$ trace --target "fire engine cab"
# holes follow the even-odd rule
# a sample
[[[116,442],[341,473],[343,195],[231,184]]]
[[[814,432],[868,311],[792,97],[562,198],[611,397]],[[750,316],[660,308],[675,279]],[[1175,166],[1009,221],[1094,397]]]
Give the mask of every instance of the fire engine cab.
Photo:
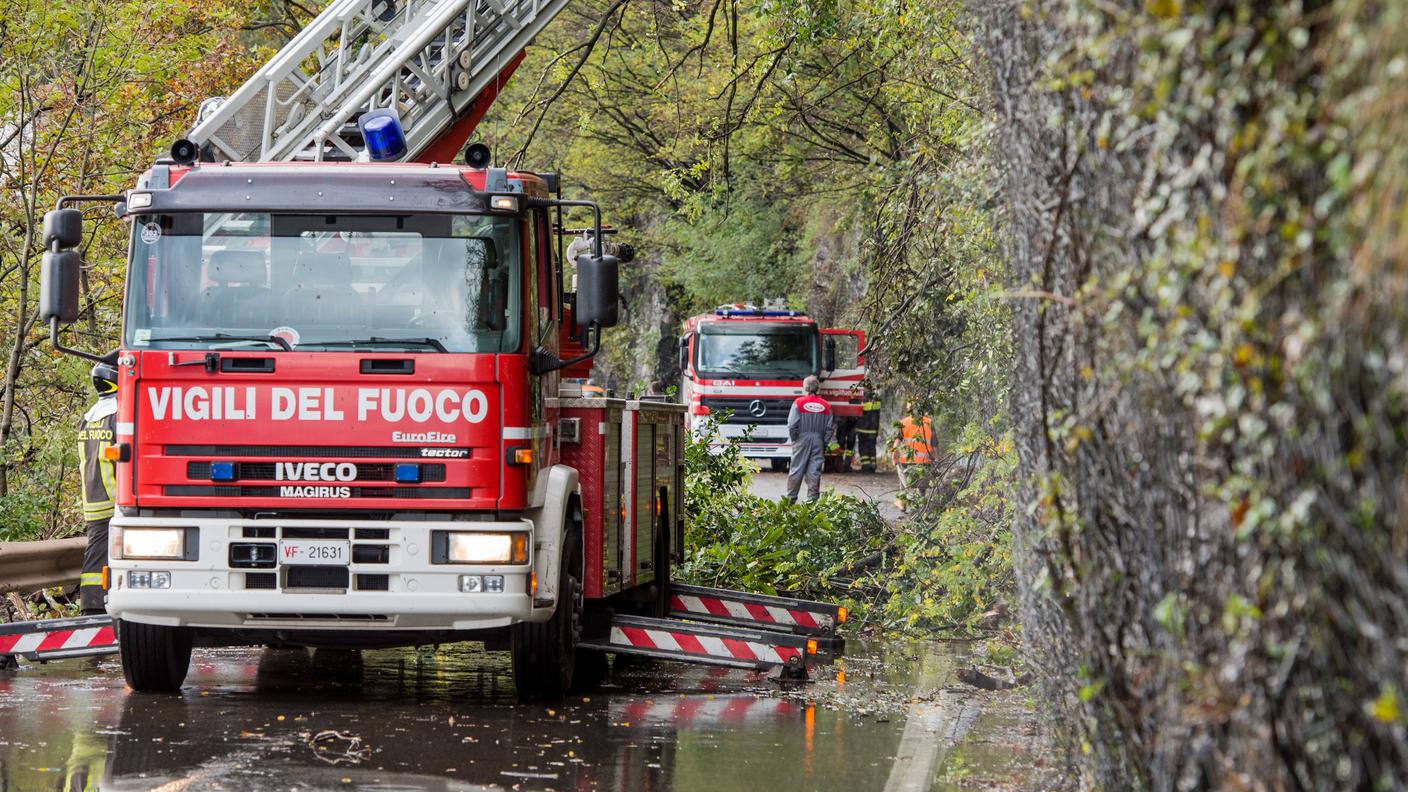
[[[618,323],[618,246],[604,242],[600,208],[588,201],[563,200],[555,177],[491,167],[488,148],[473,144],[451,164],[528,42],[566,1],[385,3],[381,0],[337,0],[230,98],[207,102],[195,128],[124,193],[63,198],[45,218],[40,310],[56,349],[118,367],[117,512],[111,521],[106,616],[0,627],[0,654],[45,660],[120,649],[125,678],[136,691],[176,689],[185,679],[193,646],[259,645],[369,648],[476,640],[512,651],[515,681],[525,696],[557,695],[600,670],[601,652],[637,654],[729,666],[804,670],[842,651],[835,631],[845,610],[827,604],[671,584],[669,573],[683,549],[683,404],[584,397],[574,382],[588,374],[604,329]],[[84,206],[111,204],[131,228],[121,340],[112,356],[63,346],[60,329],[78,318]],[[564,215],[589,213],[589,230],[566,252]]]

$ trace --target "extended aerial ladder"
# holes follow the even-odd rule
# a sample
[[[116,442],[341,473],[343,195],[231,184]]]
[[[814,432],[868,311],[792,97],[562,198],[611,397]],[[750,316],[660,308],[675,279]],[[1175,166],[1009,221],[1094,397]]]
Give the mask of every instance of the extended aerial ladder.
[[[406,136],[405,160],[448,162],[457,154],[523,56],[524,47],[564,8],[568,0],[335,0],[229,98],[207,100],[189,139],[201,147],[202,159],[220,161],[357,160],[365,151],[356,119],[368,111],[387,109],[396,112]]]

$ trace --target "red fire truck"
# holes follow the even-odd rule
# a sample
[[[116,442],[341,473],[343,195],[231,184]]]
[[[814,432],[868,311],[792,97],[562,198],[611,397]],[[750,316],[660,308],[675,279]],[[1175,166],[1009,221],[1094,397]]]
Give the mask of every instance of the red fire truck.
[[[184,683],[192,646],[276,645],[366,648],[475,640],[512,651],[515,681],[524,695],[557,695],[599,668],[600,652],[629,653],[731,666],[799,670],[837,655],[843,609],[819,603],[670,584],[670,570],[682,551],[684,405],[583,397],[573,382],[587,373],[604,329],[617,323],[617,260],[603,238],[596,204],[561,199],[555,177],[489,167],[489,150],[471,145],[464,165],[450,164],[530,36],[563,5],[526,0],[498,5],[448,1],[387,12],[374,1],[338,0],[238,93],[203,108],[201,123],[123,194],[65,197],[45,219],[40,311],[56,348],[118,367],[116,515],[111,522],[107,606],[109,616],[0,627],[0,654],[46,659],[120,649],[126,680],[136,690],[172,690]],[[77,318],[83,205],[110,202],[132,228],[120,349],[109,357],[62,346],[60,329]],[[564,260],[563,213],[587,209],[593,217],[585,254]]]
[[[859,351],[864,348],[864,333],[858,330],[823,328],[802,312],[759,308],[746,304],[721,306],[711,313],[686,319],[679,343],[679,364],[683,377],[682,398],[688,408],[689,429],[697,432],[704,424],[702,417],[727,412],[714,437],[706,438],[716,447],[728,442],[738,442],[746,457],[769,461],[774,470],[786,469],[791,450],[786,424],[792,403],[802,392],[802,380],[811,374],[822,378],[820,395],[832,404],[841,437],[862,416],[864,367]],[[829,452],[828,460],[839,455]]]

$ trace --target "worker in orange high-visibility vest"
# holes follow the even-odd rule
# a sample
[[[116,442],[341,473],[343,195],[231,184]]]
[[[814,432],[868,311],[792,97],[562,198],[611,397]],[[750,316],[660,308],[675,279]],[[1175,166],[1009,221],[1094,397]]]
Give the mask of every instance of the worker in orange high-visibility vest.
[[[895,440],[892,457],[898,474],[902,490],[901,497],[896,501],[901,510],[907,506],[905,494],[910,490],[917,490],[921,498],[927,494],[933,459],[937,453],[931,422],[927,416],[916,419],[913,414],[914,404],[906,403],[906,414],[899,424],[899,433]]]

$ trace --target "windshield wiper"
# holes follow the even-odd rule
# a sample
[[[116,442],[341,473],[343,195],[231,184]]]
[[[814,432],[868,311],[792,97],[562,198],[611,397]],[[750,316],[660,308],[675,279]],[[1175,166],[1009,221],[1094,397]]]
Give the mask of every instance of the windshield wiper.
[[[204,335],[149,337],[148,342],[215,342],[236,341],[265,343],[278,346],[284,351],[292,351],[292,347],[287,340],[279,336],[269,335],[265,336],[245,335],[234,335],[218,333]]]
[[[430,347],[441,353],[448,353],[447,348],[437,339],[428,337],[406,338],[399,338],[377,337],[373,336],[365,339],[356,339],[303,342],[300,346],[365,346],[402,344],[416,346]]]

